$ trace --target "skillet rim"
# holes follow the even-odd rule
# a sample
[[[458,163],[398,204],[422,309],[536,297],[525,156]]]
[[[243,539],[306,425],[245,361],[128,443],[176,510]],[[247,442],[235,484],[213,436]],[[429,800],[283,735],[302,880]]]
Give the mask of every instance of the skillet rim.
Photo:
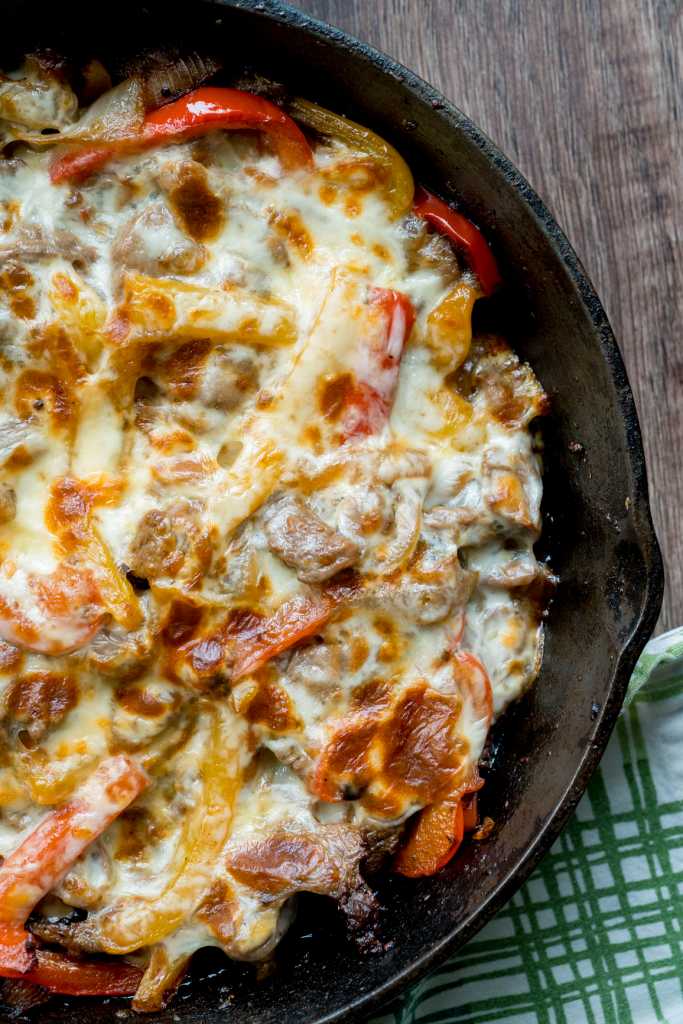
[[[311,1020],[311,1024],[344,1024],[365,1019],[460,948],[505,905],[545,855],[575,809],[601,759],[621,709],[633,668],[657,621],[663,597],[664,577],[662,557],[651,514],[647,475],[639,420],[621,352],[602,304],[579,257],[547,206],[514,164],[468,116],[417,74],[371,45],[280,0],[202,0],[207,7],[243,10],[303,31],[339,50],[350,51],[395,79],[436,112],[449,132],[463,132],[500,174],[506,187],[513,190],[527,207],[557,261],[573,285],[593,327],[594,335],[614,383],[618,408],[626,426],[628,438],[628,460],[634,485],[631,518],[645,568],[641,581],[642,593],[640,612],[630,635],[622,644],[614,665],[607,695],[583,754],[553,811],[514,869],[497,885],[486,902],[417,959],[374,988],[335,1010]]]

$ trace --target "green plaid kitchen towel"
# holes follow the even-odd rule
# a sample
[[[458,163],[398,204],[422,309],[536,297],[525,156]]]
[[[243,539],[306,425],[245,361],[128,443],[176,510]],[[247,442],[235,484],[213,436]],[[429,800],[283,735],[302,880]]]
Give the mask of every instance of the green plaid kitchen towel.
[[[638,662],[623,711],[602,761],[571,821],[529,880],[513,898],[507,907],[453,958],[405,994],[371,1024],[635,1024],[683,1024],[683,631],[683,627],[650,641]]]

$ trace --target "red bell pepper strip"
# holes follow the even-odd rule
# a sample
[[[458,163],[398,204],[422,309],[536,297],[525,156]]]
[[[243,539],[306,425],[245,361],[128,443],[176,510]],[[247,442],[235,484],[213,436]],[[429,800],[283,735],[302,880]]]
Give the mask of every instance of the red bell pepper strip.
[[[415,321],[415,312],[408,296],[394,289],[372,288],[369,301],[381,309],[385,318],[384,328],[363,352],[357,379],[346,397],[346,410],[343,422],[343,440],[379,433],[389,417],[397,384],[402,353]]]
[[[142,970],[124,962],[112,960],[80,960],[74,957],[38,948],[28,955],[32,961],[26,971],[13,971],[5,967],[4,962],[0,967],[0,975],[4,977],[15,977],[47,989],[56,994],[76,996],[126,996],[135,994],[143,974]]]
[[[462,694],[469,697],[474,711],[478,718],[485,721],[487,730],[493,719],[493,693],[491,683],[487,672],[480,659],[470,652],[458,649],[452,652],[452,664],[456,682]]]
[[[450,239],[456,246],[464,251],[485,295],[490,295],[502,280],[494,257],[484,236],[474,224],[443,201],[419,185],[416,190],[413,208],[415,214],[424,219],[440,233]]]
[[[24,925],[32,909],[60,880],[82,853],[137,796],[150,783],[147,775],[126,755],[116,755],[105,760],[76,792],[68,803],[50,813],[0,866],[0,977],[20,977],[56,991],[77,994],[77,972],[87,970],[80,980],[87,990],[81,994],[118,994],[108,990],[116,981],[106,965],[81,963],[35,949]],[[58,982],[59,964],[63,958],[65,964],[62,982]],[[94,986],[97,978],[110,987],[95,991]],[[68,988],[55,988],[58,983],[73,986]],[[129,973],[125,984],[131,985]]]
[[[328,620],[336,603],[330,598],[324,596],[319,598],[296,597],[284,603],[269,617],[251,622],[245,630],[235,635],[236,655],[232,678],[236,680],[255,671],[269,660],[301,640],[315,634]]]
[[[68,803],[50,813],[11,855],[7,857],[0,868],[0,923],[21,925],[33,908],[58,882],[83,852],[134,799],[149,783],[149,779],[136,763],[123,754],[106,759],[76,792]]]
[[[239,90],[206,86],[195,90],[177,100],[147,114],[139,134],[130,138],[70,150],[55,160],[50,167],[50,176],[53,183],[84,178],[103,166],[119,152],[140,150],[152,146],[194,138],[216,129],[252,129],[264,131],[270,135],[283,166],[288,170],[312,166],[311,148],[301,130],[289,116],[268,100]]]

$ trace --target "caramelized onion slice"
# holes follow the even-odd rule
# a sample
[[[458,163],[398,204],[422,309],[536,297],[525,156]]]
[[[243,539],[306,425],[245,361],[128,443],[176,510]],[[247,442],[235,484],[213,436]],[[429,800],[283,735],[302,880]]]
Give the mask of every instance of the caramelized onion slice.
[[[139,133],[143,122],[145,111],[143,84],[136,78],[129,78],[105,93],[94,102],[77,121],[60,131],[49,134],[38,132],[18,132],[14,134],[15,141],[23,141],[40,148],[62,142],[82,144],[98,142],[114,142],[132,137]]]

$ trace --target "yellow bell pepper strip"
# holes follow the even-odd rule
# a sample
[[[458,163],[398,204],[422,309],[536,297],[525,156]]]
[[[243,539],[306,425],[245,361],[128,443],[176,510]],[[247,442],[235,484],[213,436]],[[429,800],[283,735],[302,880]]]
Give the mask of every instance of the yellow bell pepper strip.
[[[497,264],[485,238],[478,228],[470,221],[427,190],[420,186],[416,189],[413,210],[416,215],[423,218],[441,234],[447,237],[458,248],[464,251],[470,265],[485,295],[490,295],[500,283],[501,279]]]
[[[428,315],[425,336],[425,342],[431,353],[432,362],[443,371],[452,372],[460,367],[468,356],[472,339],[472,313],[475,301],[482,295],[478,287],[463,279],[457,283]]]
[[[240,90],[207,86],[196,89],[177,100],[147,114],[139,134],[113,142],[75,148],[56,158],[50,166],[50,179],[55,184],[65,181],[81,180],[102,167],[119,153],[143,150],[150,147],[195,138],[216,129],[253,129],[263,131],[270,137],[283,166],[288,171],[312,166],[312,154],[305,137],[294,121],[270,101]]]
[[[105,759],[66,804],[50,812],[16,850],[8,856],[0,867],[0,977],[21,977],[55,990],[57,963],[47,960],[32,947],[31,937],[24,927],[27,918],[38,902],[58,883],[84,851],[149,784],[149,778],[133,760],[122,754]],[[43,979],[39,981],[36,970]]]
[[[229,833],[235,799],[241,783],[243,769],[250,755],[246,738],[246,725],[227,707],[207,704],[204,710],[208,718],[208,739],[203,760],[199,766],[201,790],[184,820],[173,860],[168,869],[169,882],[161,894],[149,899],[138,897],[126,898],[94,918],[98,942],[103,951],[120,955],[161,942],[191,916],[205,895]]]
[[[382,138],[368,129],[347,118],[332,112],[305,99],[297,97],[290,102],[288,108],[293,117],[305,126],[312,129],[322,135],[341,140],[351,148],[366,154],[385,169],[387,181],[387,198],[395,220],[409,212],[413,201],[414,185],[412,174],[407,164],[396,150]]]
[[[99,533],[92,517],[91,510],[93,505],[117,499],[118,495],[114,487],[112,494],[106,484],[89,486],[87,482],[71,477],[62,477],[53,484],[46,517],[48,526],[58,537],[66,553],[81,556],[86,567],[92,571],[103,605],[116,621],[129,631],[140,627],[143,617],[138,600],[128,580],[118,569],[111,551]]]
[[[152,947],[148,965],[136,991],[132,1006],[137,1013],[147,1013],[159,1011],[165,1007],[182,980],[191,960],[191,954],[185,953],[170,954],[164,942]]]

